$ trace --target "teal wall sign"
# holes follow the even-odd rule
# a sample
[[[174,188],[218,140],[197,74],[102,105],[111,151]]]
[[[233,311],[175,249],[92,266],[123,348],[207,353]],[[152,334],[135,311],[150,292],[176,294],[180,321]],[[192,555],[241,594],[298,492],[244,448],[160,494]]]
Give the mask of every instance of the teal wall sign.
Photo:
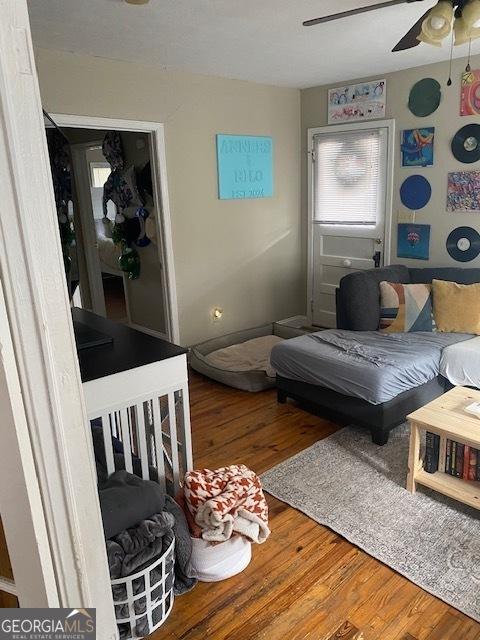
[[[261,136],[244,136],[217,134],[218,190],[218,199],[240,199],[265,198],[273,196],[273,141],[271,137]]]

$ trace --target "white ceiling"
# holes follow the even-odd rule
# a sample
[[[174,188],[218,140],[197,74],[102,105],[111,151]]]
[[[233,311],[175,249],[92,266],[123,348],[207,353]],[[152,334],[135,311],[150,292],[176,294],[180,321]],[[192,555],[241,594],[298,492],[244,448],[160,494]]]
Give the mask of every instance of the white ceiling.
[[[122,0],[28,0],[35,46],[160,66],[164,68],[301,88],[330,83],[412,67],[447,59],[449,54],[447,42],[441,49],[422,44],[408,52],[390,53],[392,47],[435,0],[426,0],[377,10],[373,12],[309,28],[301,27],[304,20],[361,6],[377,4],[378,0],[154,0],[143,6],[128,5]],[[467,45],[455,48],[455,57],[466,55]]]

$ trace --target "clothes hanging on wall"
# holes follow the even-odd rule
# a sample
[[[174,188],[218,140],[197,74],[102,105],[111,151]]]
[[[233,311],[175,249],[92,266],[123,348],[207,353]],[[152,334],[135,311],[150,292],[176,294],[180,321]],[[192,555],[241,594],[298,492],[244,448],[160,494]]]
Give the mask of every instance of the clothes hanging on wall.
[[[150,242],[145,230],[145,221],[149,215],[138,189],[134,165],[125,168],[124,152],[120,135],[117,131],[109,131],[105,136],[102,146],[103,155],[110,165],[112,170],[104,185],[103,200],[103,209],[104,217],[107,218],[107,205],[110,200],[116,205],[117,211],[112,232],[113,241],[121,246],[122,254],[119,259],[119,266],[127,275],[129,279],[137,279],[140,275],[140,257],[134,245],[141,247],[147,246]],[[126,216],[127,209],[135,209],[135,216]]]

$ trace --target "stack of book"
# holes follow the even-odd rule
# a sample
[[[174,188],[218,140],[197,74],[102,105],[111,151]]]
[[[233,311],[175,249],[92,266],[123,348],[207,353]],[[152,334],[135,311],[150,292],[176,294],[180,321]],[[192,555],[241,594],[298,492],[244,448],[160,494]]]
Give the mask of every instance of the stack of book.
[[[426,450],[425,455],[424,470],[429,473],[434,473],[438,471],[466,480],[480,481],[480,453],[477,449],[465,444],[454,441],[430,432],[426,432]]]

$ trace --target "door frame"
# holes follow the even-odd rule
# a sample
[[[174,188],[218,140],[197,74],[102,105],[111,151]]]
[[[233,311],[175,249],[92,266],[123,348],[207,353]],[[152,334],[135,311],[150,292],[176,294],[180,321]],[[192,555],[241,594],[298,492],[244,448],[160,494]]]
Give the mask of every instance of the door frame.
[[[150,153],[157,228],[158,229],[157,244],[159,259],[162,266],[162,286],[166,294],[165,298],[167,305],[166,314],[168,339],[178,344],[180,340],[178,306],[174,259],[168,183],[166,161],[165,129],[163,123],[88,116],[51,113],[51,117],[59,127],[81,128],[105,130],[114,130],[149,134]]]
[[[35,65],[26,0],[2,0],[0,28],[0,219],[0,275],[4,300],[0,301],[1,362],[0,407],[3,434],[0,463],[0,509],[20,604],[25,607],[96,607],[98,638],[115,640],[117,633],[99,502],[90,430],[85,407],[70,310],[38,81]],[[22,462],[12,479],[3,477],[15,459]],[[24,517],[18,520],[14,515],[24,509]],[[25,522],[28,530],[20,531]],[[32,543],[24,543],[27,535]]]
[[[383,245],[384,265],[390,264],[391,258],[391,249],[393,202],[394,171],[395,159],[395,119],[385,119],[317,127],[307,128],[307,316],[308,322],[312,325],[313,317],[313,292],[314,282],[313,265],[314,259],[313,236],[313,209],[314,187],[313,181],[314,155],[314,149],[313,140],[316,135],[323,133],[340,132],[356,130],[363,130],[383,128],[387,128],[387,182],[385,192],[385,228]]]

